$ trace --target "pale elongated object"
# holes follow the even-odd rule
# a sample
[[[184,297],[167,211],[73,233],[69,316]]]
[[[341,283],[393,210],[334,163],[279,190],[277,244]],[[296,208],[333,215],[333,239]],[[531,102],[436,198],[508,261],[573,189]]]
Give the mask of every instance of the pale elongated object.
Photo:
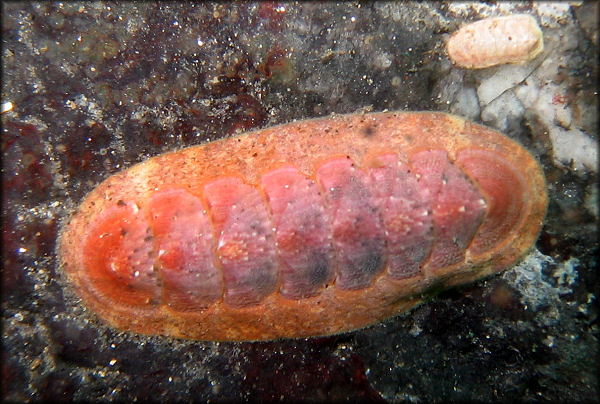
[[[542,32],[535,19],[528,15],[512,15],[485,19],[464,26],[451,36],[447,43],[447,51],[450,58],[455,64],[461,67],[471,69],[479,69],[507,63],[525,63],[537,57],[544,49]]]

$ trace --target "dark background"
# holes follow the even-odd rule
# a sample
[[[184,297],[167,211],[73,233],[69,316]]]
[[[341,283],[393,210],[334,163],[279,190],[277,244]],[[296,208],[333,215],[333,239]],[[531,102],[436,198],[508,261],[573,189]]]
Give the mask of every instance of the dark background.
[[[546,224],[534,252],[519,266],[475,285],[444,292],[437,299],[405,315],[356,332],[323,338],[255,343],[214,343],[141,336],[109,329],[82,307],[57,268],[55,249],[59,227],[87,193],[111,174],[163,152],[233,135],[238,132],[304,118],[372,110],[451,110],[457,89],[478,85],[479,73],[453,68],[443,50],[445,38],[467,21],[513,12],[544,16],[541,6],[480,4],[460,10],[451,3],[201,3],[10,3],[3,3],[2,102],[12,102],[12,109],[2,115],[2,236],[2,397],[10,401],[68,400],[237,401],[493,401],[589,401],[598,399],[598,344],[597,203],[597,169],[576,170],[553,159],[552,145],[534,110],[526,110],[508,134],[526,146],[544,165],[551,200]],[[579,63],[562,66],[553,81],[568,85],[570,103],[583,100],[596,109],[597,7],[589,2],[552,17],[543,27],[545,37],[572,35],[576,45],[568,51]],[[472,119],[482,122],[476,109]]]

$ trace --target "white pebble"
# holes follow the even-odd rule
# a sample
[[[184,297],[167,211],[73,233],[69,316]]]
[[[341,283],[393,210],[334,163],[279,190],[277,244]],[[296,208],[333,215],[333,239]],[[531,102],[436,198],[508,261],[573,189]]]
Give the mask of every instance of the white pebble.
[[[481,114],[482,121],[494,128],[502,132],[506,132],[510,129],[514,129],[519,127],[525,113],[525,109],[517,97],[513,92],[505,92],[484,108]]]
[[[450,109],[451,113],[459,115],[467,118],[472,120],[476,120],[479,116],[480,112],[479,101],[475,89],[470,87],[466,87],[459,91],[456,96],[455,100]]]
[[[536,66],[532,65],[520,66],[522,65],[505,65],[507,66],[498,67],[492,76],[482,80],[477,90],[477,92],[481,105],[487,105],[507,90],[514,87],[523,81],[529,76]]]
[[[557,164],[573,168],[578,171],[587,171],[598,172],[598,146],[596,141],[578,129],[573,129],[567,130],[557,126],[549,128],[549,133],[552,144],[553,154],[554,159]]]

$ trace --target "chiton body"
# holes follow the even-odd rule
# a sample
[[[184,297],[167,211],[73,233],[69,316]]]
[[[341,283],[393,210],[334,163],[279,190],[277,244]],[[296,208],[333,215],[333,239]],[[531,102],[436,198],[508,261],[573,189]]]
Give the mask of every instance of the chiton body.
[[[107,179],[89,194],[62,230],[59,246],[61,265],[85,304],[112,326],[136,332],[206,340],[260,340],[327,335],[363,327],[408,310],[438,290],[473,281],[498,272],[515,263],[536,241],[546,212],[547,198],[544,176],[538,163],[523,147],[499,133],[456,116],[439,113],[401,112],[347,115],[294,122],[154,157]]]
[[[479,69],[507,63],[524,63],[537,57],[544,49],[542,32],[534,18],[528,15],[521,14],[517,15],[490,18],[474,22],[463,27],[451,36],[447,43],[447,52],[452,61],[460,67],[472,69]]]

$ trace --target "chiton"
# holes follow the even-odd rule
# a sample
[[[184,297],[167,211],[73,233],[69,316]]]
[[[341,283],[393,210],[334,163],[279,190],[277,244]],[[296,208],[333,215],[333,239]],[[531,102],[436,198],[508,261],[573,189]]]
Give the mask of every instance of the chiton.
[[[479,69],[507,63],[524,63],[537,57],[544,50],[543,35],[535,19],[528,15],[520,14],[514,15],[484,19],[464,26],[451,36],[447,43],[447,52],[452,61],[460,67],[472,69]]]
[[[135,332],[205,340],[260,340],[327,335],[360,328],[406,311],[439,290],[474,281],[499,272],[518,261],[536,241],[546,212],[547,198],[544,176],[538,163],[523,147],[496,131],[444,113],[400,112],[346,115],[294,122],[157,156],[108,178],[89,194],[64,227],[59,242],[60,262],[75,290],[89,308],[114,327]]]

